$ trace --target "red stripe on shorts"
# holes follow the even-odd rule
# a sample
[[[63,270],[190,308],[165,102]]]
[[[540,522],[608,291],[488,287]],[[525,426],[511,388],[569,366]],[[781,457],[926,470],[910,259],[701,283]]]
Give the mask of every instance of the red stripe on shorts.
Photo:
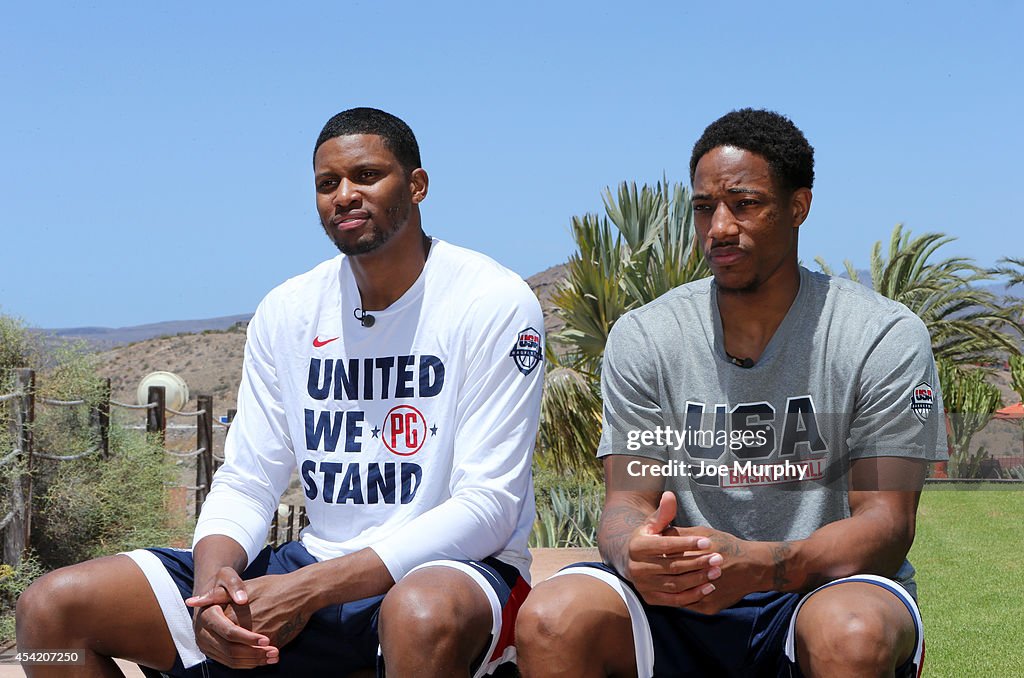
[[[505,649],[515,643],[515,624],[518,612],[530,591],[532,587],[520,576],[512,588],[508,599],[502,610],[502,624],[497,644],[493,653],[488,662],[493,662],[504,654]]]

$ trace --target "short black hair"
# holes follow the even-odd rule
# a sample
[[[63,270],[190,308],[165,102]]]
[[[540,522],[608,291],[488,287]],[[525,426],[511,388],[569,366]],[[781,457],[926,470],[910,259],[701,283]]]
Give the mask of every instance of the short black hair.
[[[699,160],[712,149],[723,146],[731,146],[758,154],[766,159],[781,187],[790,192],[803,187],[812,188],[814,177],[814,150],[800,129],[788,118],[774,111],[745,108],[730,112],[709,125],[693,148],[690,163],[690,177],[692,185]]]
[[[327,121],[316,142],[314,149],[314,156],[321,145],[330,139],[346,135],[369,134],[380,136],[383,140],[385,145],[393,154],[406,171],[410,172],[422,166],[418,144],[410,127],[399,118],[382,110],[365,107],[357,107],[340,112]]]

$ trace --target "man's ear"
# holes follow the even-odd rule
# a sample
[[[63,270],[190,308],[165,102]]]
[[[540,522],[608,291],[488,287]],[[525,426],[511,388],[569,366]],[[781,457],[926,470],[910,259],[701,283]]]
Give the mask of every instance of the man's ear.
[[[791,204],[793,223],[793,228],[798,228],[806,219],[809,213],[812,200],[812,193],[811,189],[805,187],[796,189],[792,194],[791,199]]]
[[[424,200],[427,194],[429,181],[428,176],[425,170],[421,168],[416,168],[410,175],[409,181],[412,194],[412,200],[413,204],[418,204]]]

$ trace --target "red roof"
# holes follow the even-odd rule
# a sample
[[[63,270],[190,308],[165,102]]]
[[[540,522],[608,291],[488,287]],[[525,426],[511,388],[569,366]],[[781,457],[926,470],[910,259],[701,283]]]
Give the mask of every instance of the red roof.
[[[1020,402],[998,410],[994,414],[994,418],[1005,419],[1019,419],[1024,418],[1024,402]]]

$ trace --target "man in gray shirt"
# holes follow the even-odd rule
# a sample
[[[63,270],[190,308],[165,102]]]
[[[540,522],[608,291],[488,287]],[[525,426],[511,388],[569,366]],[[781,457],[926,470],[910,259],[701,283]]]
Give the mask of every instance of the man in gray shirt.
[[[776,113],[746,109],[732,112],[707,127],[691,157],[694,224],[714,277],[685,285],[619,319],[609,337],[603,367],[604,426],[598,454],[604,461],[608,491],[598,541],[605,564],[582,564],[564,570],[530,594],[516,629],[523,676],[572,675],[917,676],[923,659],[923,635],[911,565],[905,559],[913,540],[917,505],[927,462],[945,458],[943,412],[929,336],[924,324],[905,307],[852,282],[812,273],[798,265],[797,236],[812,204],[813,149],[793,122]]]

